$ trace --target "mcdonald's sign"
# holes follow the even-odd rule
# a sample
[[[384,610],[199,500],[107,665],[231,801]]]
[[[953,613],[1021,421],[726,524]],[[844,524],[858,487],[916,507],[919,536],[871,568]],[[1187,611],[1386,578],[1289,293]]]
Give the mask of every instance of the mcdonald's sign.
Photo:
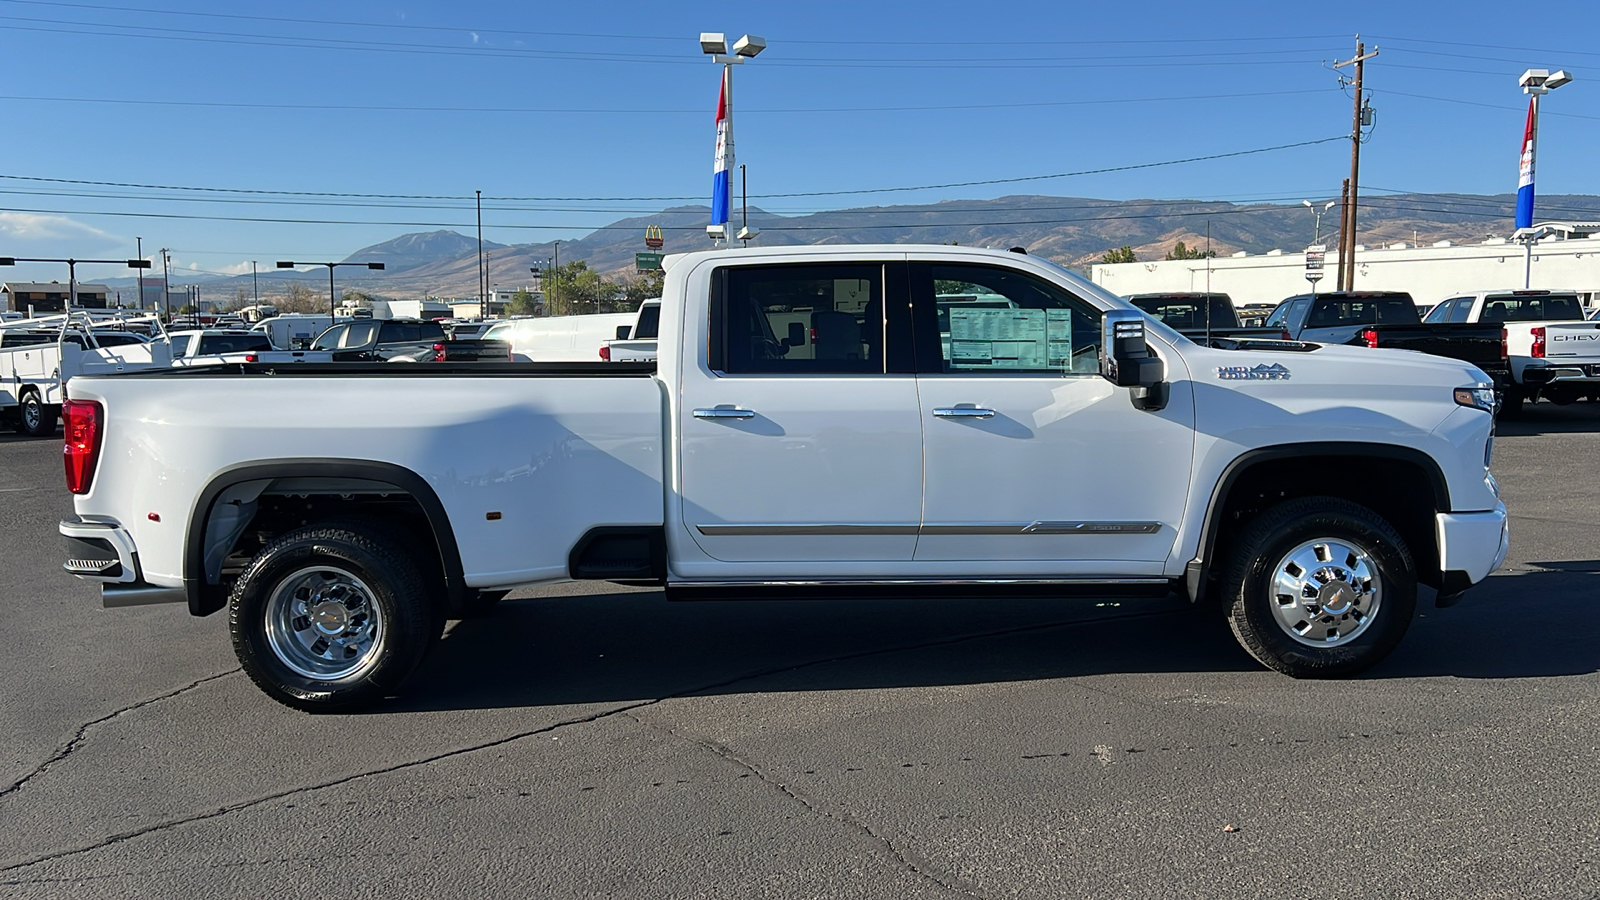
[[[650,225],[646,227],[645,236],[645,245],[652,250],[657,250],[663,248],[664,242],[661,228],[657,225]]]

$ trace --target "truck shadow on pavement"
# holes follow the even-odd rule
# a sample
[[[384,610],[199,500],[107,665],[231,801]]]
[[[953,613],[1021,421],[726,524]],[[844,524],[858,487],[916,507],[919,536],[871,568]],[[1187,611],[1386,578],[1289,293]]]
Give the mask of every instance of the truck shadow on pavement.
[[[1502,416],[1496,421],[1496,435],[1515,437],[1548,434],[1578,434],[1600,432],[1600,403],[1584,401],[1562,406],[1544,402],[1525,406],[1523,414],[1515,418]]]
[[[597,586],[584,594],[507,601],[486,617],[457,623],[387,711],[492,708],[631,701],[684,695],[846,690],[959,685],[1149,673],[1267,673],[1237,646],[1220,616],[1196,610],[1179,597],[1151,600],[1036,599],[831,601],[665,602],[660,592]],[[1495,576],[1450,610],[1436,610],[1425,588],[1416,619],[1399,649],[1362,678],[1530,678],[1586,674],[1600,670],[1600,627],[1587,609],[1600,591],[1600,562],[1539,564],[1538,570]]]

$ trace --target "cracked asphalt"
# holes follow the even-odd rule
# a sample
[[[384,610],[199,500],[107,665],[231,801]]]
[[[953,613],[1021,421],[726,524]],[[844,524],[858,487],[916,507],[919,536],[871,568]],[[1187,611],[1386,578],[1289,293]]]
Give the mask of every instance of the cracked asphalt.
[[[1423,606],[1399,650],[1368,676],[1344,682],[1297,682],[1258,668],[1218,622],[1173,599],[710,603],[667,604],[656,591],[579,584],[519,593],[486,618],[456,624],[400,696],[365,715],[312,717],[272,704],[236,669],[222,616],[193,620],[178,606],[101,610],[95,589],[62,573],[55,522],[70,511],[55,440],[0,439],[0,897],[555,897],[722,898],[1399,897],[1600,897],[1600,449],[1600,404],[1536,405],[1525,421],[1502,426],[1495,466],[1515,522],[1509,565],[1451,610]]]

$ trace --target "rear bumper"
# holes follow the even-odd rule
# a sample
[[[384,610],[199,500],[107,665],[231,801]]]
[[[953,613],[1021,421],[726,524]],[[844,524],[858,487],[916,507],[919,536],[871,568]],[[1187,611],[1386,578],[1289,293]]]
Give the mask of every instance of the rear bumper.
[[[1600,386],[1600,364],[1575,364],[1569,365],[1553,364],[1538,366],[1529,366],[1523,369],[1523,381],[1530,387],[1544,386],[1555,383]]]
[[[1503,564],[1509,549],[1509,522],[1504,504],[1500,503],[1491,511],[1466,513],[1437,513],[1436,518],[1436,535],[1443,581],[1438,602],[1442,606],[1455,602],[1467,588],[1482,581]]]
[[[66,559],[62,567],[71,575],[101,584],[102,604],[107,608],[166,603],[182,603],[188,600],[185,588],[149,584],[143,580],[136,549],[131,536],[118,524],[111,522],[92,522],[73,517],[59,523],[58,529],[66,541]]]

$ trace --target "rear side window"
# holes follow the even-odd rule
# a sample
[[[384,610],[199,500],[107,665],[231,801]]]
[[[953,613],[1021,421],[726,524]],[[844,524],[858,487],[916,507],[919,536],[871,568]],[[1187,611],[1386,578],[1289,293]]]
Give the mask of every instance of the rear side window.
[[[875,374],[884,372],[884,280],[882,264],[734,266],[717,273],[711,308],[712,327],[711,368],[727,374]]]
[[[370,321],[359,321],[350,323],[339,342],[339,348],[361,348],[370,345],[378,332],[379,323]]]
[[[191,339],[190,335],[175,336],[171,338],[172,354],[175,357],[181,357],[185,355]]]
[[[407,342],[415,342],[421,340],[418,323],[383,322],[379,334],[379,343],[384,344]]]

